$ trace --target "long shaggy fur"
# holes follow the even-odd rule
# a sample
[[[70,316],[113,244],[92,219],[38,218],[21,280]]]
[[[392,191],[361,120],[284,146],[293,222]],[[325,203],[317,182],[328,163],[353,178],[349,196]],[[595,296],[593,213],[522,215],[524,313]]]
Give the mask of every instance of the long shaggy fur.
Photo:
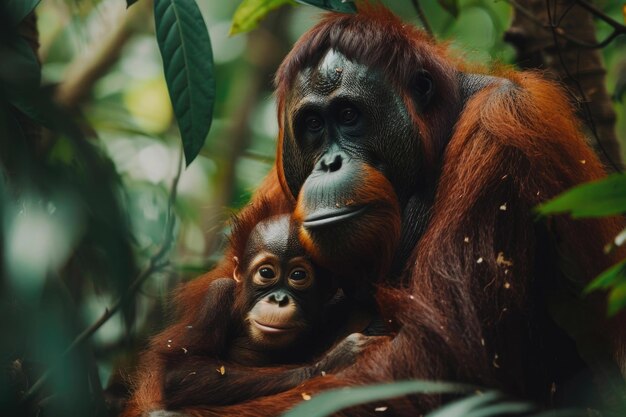
[[[565,216],[537,222],[532,208],[575,185],[603,177],[603,168],[583,139],[571,108],[561,90],[535,73],[497,72],[500,80],[464,101],[460,95],[457,60],[419,31],[405,24],[384,9],[369,6],[356,15],[329,14],[299,40],[285,60],[276,77],[280,125],[284,124],[284,104],[295,76],[302,68],[315,64],[330,47],[336,49],[349,58],[381,70],[396,89],[401,92],[424,141],[422,147],[431,171],[439,176],[431,219],[405,267],[402,280],[407,286],[380,289],[378,300],[381,305],[394,305],[392,319],[400,323],[399,333],[392,341],[368,350],[357,364],[341,374],[314,379],[291,391],[229,407],[196,407],[182,410],[195,417],[276,415],[302,400],[302,393],[313,395],[328,388],[411,378],[457,380],[488,385],[535,398],[548,397],[549,389],[541,378],[541,371],[558,366],[558,356],[532,357],[533,346],[526,345],[542,322],[534,314],[545,314],[547,298],[563,294],[563,283],[569,286],[575,300],[582,285],[620,257],[619,253],[606,256],[601,249],[624,224],[621,218],[574,221]],[[183,286],[175,301],[181,312],[179,319],[151,342],[137,380],[137,389],[124,416],[136,416],[161,405],[161,364],[165,340],[180,336],[185,326],[197,312],[204,294],[213,278],[231,275],[233,266],[228,255],[217,269]],[[604,305],[601,299],[579,300],[588,318],[599,324],[583,336],[609,345],[619,361],[624,362],[625,329],[623,316],[603,323]],[[288,193],[281,162],[282,137],[280,133],[276,167],[252,199],[269,199],[276,210],[293,209],[296,198]],[[407,93],[414,71],[425,67],[433,76],[438,97],[424,115],[416,113]],[[388,402],[393,415],[418,415],[434,405],[439,398],[427,397]],[[376,414],[370,405],[341,413],[352,416]],[[569,277],[560,276],[559,259],[576,265]],[[600,372],[611,372],[612,367],[591,356]],[[415,224],[402,224],[403,228],[419,227]]]

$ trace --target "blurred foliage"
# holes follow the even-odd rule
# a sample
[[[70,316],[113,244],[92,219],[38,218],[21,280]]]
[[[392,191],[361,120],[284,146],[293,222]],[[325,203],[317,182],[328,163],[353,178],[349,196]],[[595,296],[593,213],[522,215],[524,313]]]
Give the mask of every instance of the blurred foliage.
[[[568,213],[574,218],[602,217],[626,214],[626,174],[621,173],[612,175],[604,179],[578,186],[537,207],[538,214],[544,215]],[[614,315],[626,306],[626,259],[604,272],[594,279],[586,288],[586,292],[597,290],[609,290],[607,309],[610,316]],[[614,242],[608,242],[606,250],[612,250],[623,245],[626,240],[626,228],[614,238]]]
[[[454,395],[461,398],[454,399],[425,415],[425,417],[496,417],[503,416],[512,417],[516,416],[533,417],[584,417],[589,416],[589,410],[568,409],[547,411],[541,411],[535,406],[527,402],[512,401],[496,391],[488,391],[484,392],[476,387],[466,385],[438,382],[414,380],[358,387],[353,387],[331,390],[313,396],[303,393],[307,399],[283,415],[283,417],[324,417],[355,406],[368,407],[382,415],[387,411],[391,411],[385,400],[411,394],[441,394]]]
[[[293,4],[293,0],[243,0],[235,12],[229,34],[230,36],[250,31],[257,27],[260,22],[269,12],[287,4]]]
[[[180,146],[181,110],[171,105],[172,76],[163,71],[150,0],[2,0],[0,18],[0,256],[0,359],[6,372],[0,373],[0,415],[19,415],[105,415],[114,412],[116,404],[110,393],[123,388],[121,369],[130,373],[137,353],[148,336],[166,324],[165,299],[177,284],[209,269],[220,255],[223,225],[231,211],[244,205],[273,163],[277,127],[271,78],[284,54],[302,33],[315,23],[320,9],[303,6],[274,8],[251,34],[228,37],[235,11],[252,1],[237,2],[210,0],[196,0],[210,36],[215,68],[205,67],[186,88],[192,92],[209,85],[210,78],[215,77],[214,113],[191,140],[199,154],[181,174],[175,205],[174,246],[168,256],[169,265],[157,269],[133,297],[123,297],[166,239],[170,186],[177,173]],[[513,62],[513,49],[501,39],[511,17],[511,8],[505,1],[461,0],[420,2],[437,38],[448,40],[453,52],[475,62]],[[626,66],[623,37],[603,50],[607,64],[609,89],[619,98]],[[40,69],[35,54],[16,27],[36,6]],[[89,339],[68,351],[79,334],[95,322],[121,297],[123,314],[113,316]],[[408,22],[419,25],[411,0],[383,2]],[[58,105],[59,92],[71,87],[82,99],[66,110]],[[16,403],[51,368],[47,382],[26,405]],[[626,138],[625,105],[616,101],[619,137]],[[597,3],[614,18],[623,19],[619,3],[607,0]],[[262,15],[241,19],[239,31],[249,30]],[[332,8],[351,6],[341,1],[305,1]],[[206,59],[208,42],[204,38],[191,42]],[[598,24],[599,39],[611,29]]]
[[[570,212],[573,218],[596,217],[601,217],[613,215],[618,215],[626,212],[626,176],[619,174],[613,174],[607,178],[578,186],[562,194],[557,198],[549,201],[536,208],[539,213],[543,215]]]

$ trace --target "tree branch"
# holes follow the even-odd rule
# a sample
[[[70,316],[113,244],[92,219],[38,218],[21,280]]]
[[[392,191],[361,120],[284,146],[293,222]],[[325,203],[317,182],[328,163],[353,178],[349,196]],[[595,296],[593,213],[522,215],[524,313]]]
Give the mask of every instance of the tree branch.
[[[557,23],[550,10],[550,0],[546,0],[546,11],[552,32],[553,40],[561,66],[566,75],[574,84],[581,99],[580,103],[590,131],[594,138],[599,149],[604,160],[609,163],[615,172],[621,172],[622,165],[620,159],[614,160],[605,147],[602,140],[600,140],[593,115],[589,107],[589,100],[579,80],[573,76],[566,63],[557,38]]]
[[[507,0],[514,8],[513,20],[505,35],[505,40],[515,47],[517,54],[516,62],[522,69],[541,68],[545,76],[561,83],[576,106],[577,114],[585,124],[586,129],[585,134],[608,170],[618,171],[622,168],[620,147],[615,131],[616,115],[605,85],[605,71],[602,56],[599,49],[584,49],[579,44],[597,45],[594,17],[587,9],[579,7],[575,0],[528,0],[524,2],[517,0]],[[579,42],[571,42],[574,38]]]
[[[56,93],[56,101],[67,108],[73,108],[79,105],[88,95],[92,90],[95,83],[108,72],[111,67],[118,61],[122,49],[133,34],[137,23],[144,19],[150,2],[142,2],[147,6],[137,5],[126,12],[121,23],[113,28],[108,36],[92,48],[85,54],[81,54],[74,59],[64,77],[64,81],[58,86]]]
[[[626,27],[613,19],[609,16],[583,0],[576,0],[576,4],[585,9],[611,26],[614,30],[609,36],[602,41],[594,43],[587,42],[570,35],[563,30],[558,25],[547,25],[536,17],[534,14],[523,6],[517,0],[506,0],[513,8],[535,24],[547,30],[553,30],[554,26],[554,32],[559,36],[565,39],[573,44],[582,48],[593,49],[599,49],[603,48],[609,44],[618,36],[626,33]],[[566,12],[571,9],[571,5]]]

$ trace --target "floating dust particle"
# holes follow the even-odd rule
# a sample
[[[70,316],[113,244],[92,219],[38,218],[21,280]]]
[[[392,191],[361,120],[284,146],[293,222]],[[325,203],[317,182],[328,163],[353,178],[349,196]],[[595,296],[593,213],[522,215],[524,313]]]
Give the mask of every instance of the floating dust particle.
[[[613,243],[618,247],[622,246],[626,241],[626,229],[624,229],[615,237]]]
[[[497,256],[496,263],[499,265],[501,265],[509,267],[513,266],[513,262],[509,260],[506,259],[503,252],[499,252]]]
[[[171,348],[171,344],[167,344],[167,347],[170,348]]]
[[[510,289],[511,285],[509,282],[505,282],[504,284],[504,288],[506,289]]]
[[[485,346],[485,342],[484,338],[481,338],[481,345],[484,346]]]
[[[557,389],[556,383],[554,381],[551,385],[550,390],[551,394],[554,395],[556,393]]]
[[[586,160],[580,160],[581,165],[582,164],[586,164]]]
[[[507,275],[508,275],[509,271],[508,269],[505,269],[504,274]]]
[[[192,325],[188,325],[187,327],[186,325],[187,329],[191,329],[194,327]]]
[[[502,204],[499,208],[502,211],[506,211],[507,209],[507,203]]]
[[[499,358],[498,354],[496,354],[495,353],[494,358],[492,363],[495,368],[500,368],[500,366],[497,362],[497,361]]]
[[[326,376],[326,372],[325,371],[321,371],[321,375],[324,376]]]
[[[416,298],[412,295],[409,295],[409,299],[413,300]]]
[[[337,67],[336,69],[335,67],[335,72],[337,73],[341,73],[343,72],[343,68],[339,67]]]
[[[537,191],[536,195],[539,196],[540,195],[540,191]]]
[[[219,366],[221,367],[215,370],[222,375],[225,375],[225,368],[222,364],[222,366]]]
[[[338,203],[335,203],[335,207],[338,208],[340,208],[340,203],[336,202]]]
[[[502,176],[501,179],[504,180],[507,178],[508,178],[508,174],[506,174]]]
[[[350,206],[354,204],[356,202],[352,199],[350,199],[346,201],[345,204],[346,206]]]
[[[302,393],[301,395],[304,401],[308,401],[312,399],[311,395],[310,395],[306,393]]]
[[[480,264],[485,260],[481,257],[479,257],[476,262],[476,263]]]
[[[169,338],[167,342],[169,343],[172,343],[172,340],[170,339]]]
[[[184,346],[182,349],[185,354],[189,353],[188,352],[188,348],[187,350]]]
[[[383,412],[387,410],[389,408],[386,406],[380,406],[382,407],[377,407],[373,410],[376,412]]]
[[[469,243],[470,241],[469,237],[467,235],[465,238],[464,236],[464,241],[465,243]]]

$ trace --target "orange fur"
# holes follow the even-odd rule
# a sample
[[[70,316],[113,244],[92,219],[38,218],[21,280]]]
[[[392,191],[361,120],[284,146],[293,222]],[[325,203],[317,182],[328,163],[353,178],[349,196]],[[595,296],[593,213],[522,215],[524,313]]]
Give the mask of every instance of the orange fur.
[[[480,91],[460,107],[456,72],[462,64],[446,58],[447,51],[416,29],[406,25],[385,10],[370,5],[355,16],[330,14],[298,41],[277,74],[279,125],[284,126],[285,102],[296,74],[332,46],[357,61],[381,69],[402,97],[422,137],[426,162],[439,178],[430,222],[403,271],[403,285],[381,290],[377,300],[383,305],[397,305],[393,319],[402,324],[397,337],[368,351],[355,366],[338,375],[314,379],[289,392],[228,407],[190,407],[182,410],[192,416],[274,416],[300,402],[303,393],[312,394],[333,387],[415,378],[455,380],[493,386],[511,393],[547,401],[551,389],[542,383],[529,384],[539,368],[552,366],[553,357],[543,357],[538,364],[525,356],[526,346],[517,342],[533,324],[528,313],[546,300],[535,299],[535,285],[558,285],[550,296],[564,296],[563,285],[570,287],[580,312],[594,323],[580,338],[608,345],[623,367],[626,345],[623,314],[606,323],[603,298],[577,299],[581,286],[624,254],[603,255],[602,248],[625,225],[622,218],[575,221],[564,215],[537,223],[533,207],[577,184],[603,177],[603,169],[581,134],[569,103],[560,89],[537,74],[498,70],[500,81]],[[204,293],[214,278],[231,275],[233,266],[227,254],[223,263],[214,271],[184,285],[174,302],[182,311],[178,321],[153,339],[138,378],[137,389],[124,417],[133,417],[160,406],[161,356],[165,339],[181,334],[181,329],[198,311]],[[414,70],[424,67],[433,74],[440,95],[427,114],[419,114],[411,105],[406,89]],[[279,209],[293,209],[296,198],[288,193],[282,166],[282,132],[277,151],[277,171],[273,171],[252,199],[269,198]],[[439,398],[425,397],[387,403],[395,415],[417,415],[434,406]],[[604,376],[614,372],[614,365],[600,356],[587,356],[603,389]],[[575,265],[576,276],[558,277],[557,261],[566,259]],[[354,416],[375,414],[370,407],[349,410],[342,414]],[[458,109],[459,115],[454,126],[445,123]],[[542,248],[554,249],[554,253],[539,256]],[[379,190],[362,190],[365,198]],[[304,237],[311,249],[317,245]],[[371,183],[386,187],[380,180]]]

